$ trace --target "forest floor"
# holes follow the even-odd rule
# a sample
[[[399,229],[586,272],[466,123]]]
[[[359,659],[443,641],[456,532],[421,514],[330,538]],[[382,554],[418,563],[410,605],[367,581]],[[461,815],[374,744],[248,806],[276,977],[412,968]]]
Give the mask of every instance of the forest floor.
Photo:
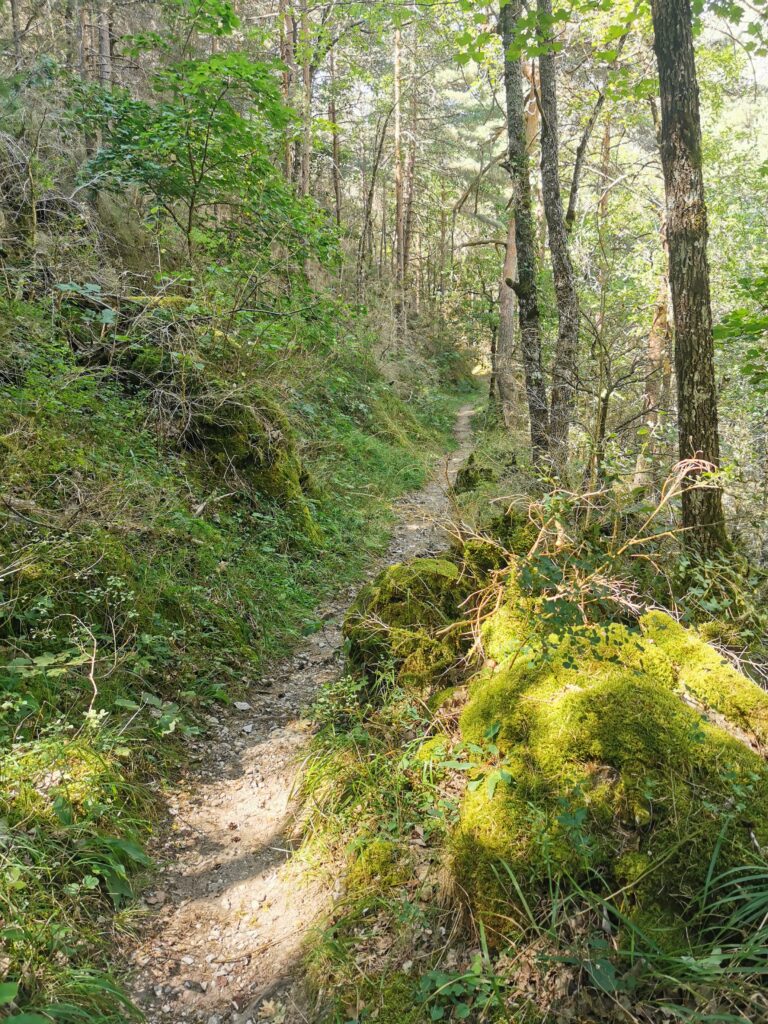
[[[297,1024],[315,1019],[302,986],[301,958],[310,929],[332,904],[335,893],[332,870],[315,871],[292,857],[298,845],[295,790],[313,727],[305,715],[318,690],[344,672],[341,621],[357,587],[339,593],[322,611],[324,626],[250,688],[248,698],[236,703],[232,711],[209,721],[210,735],[190,744],[187,772],[167,800],[168,818],[153,847],[161,870],[143,899],[148,911],[138,942],[129,954],[133,994],[151,1024],[242,1024],[269,1019],[277,1024]],[[387,554],[372,569],[441,550],[446,544],[441,525],[448,520],[450,485],[470,448],[472,406],[461,408],[454,428],[458,448],[442,461],[426,487],[396,503],[396,523]]]

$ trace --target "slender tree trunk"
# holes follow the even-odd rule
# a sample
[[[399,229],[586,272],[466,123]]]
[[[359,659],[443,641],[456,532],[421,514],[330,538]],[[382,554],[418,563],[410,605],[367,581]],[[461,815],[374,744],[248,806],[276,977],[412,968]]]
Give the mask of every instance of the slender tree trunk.
[[[110,88],[112,84],[111,34],[109,12],[105,0],[100,0],[97,9],[98,51],[99,66],[98,73],[99,83],[105,88]]]
[[[605,315],[609,277],[607,259],[601,258],[598,264],[597,277],[600,301],[595,318],[595,338],[592,354],[593,367],[597,353],[597,413],[593,430],[592,449],[585,478],[585,489],[592,491],[598,486],[605,454],[605,442],[609,405],[613,393],[610,380],[610,363],[605,337]],[[601,149],[600,171],[597,186],[598,201],[597,206],[597,221],[598,251],[606,253],[605,232],[608,210],[608,191],[603,187],[609,173],[611,141],[611,125],[609,117],[605,125]]]
[[[387,258],[387,237],[388,229],[387,208],[388,182],[386,180],[382,183],[381,194],[381,225],[379,255],[379,279],[383,279],[384,268]]]
[[[511,178],[513,191],[512,210],[514,216],[518,274],[512,285],[518,300],[522,355],[525,375],[533,459],[537,463],[548,450],[549,422],[541,356],[541,343],[536,274],[536,263],[531,192],[524,109],[523,74],[520,58],[509,58],[508,52],[514,41],[515,24],[522,11],[521,0],[513,0],[501,6],[500,25],[504,50],[504,73],[507,115],[508,147],[506,166]]]
[[[19,7],[19,0],[10,0],[12,34],[15,65],[17,69],[21,67],[22,59],[21,33]]]
[[[363,210],[363,220],[358,250],[356,274],[358,293],[362,292],[366,254],[373,251],[373,212],[378,170],[381,162],[388,124],[392,111],[390,110],[383,122],[380,132],[374,140],[375,149],[371,171],[370,183],[366,195]]]
[[[647,489],[653,487],[653,453],[655,449],[655,433],[660,421],[665,378],[668,374],[669,356],[671,349],[671,328],[669,316],[669,283],[665,266],[660,282],[654,308],[652,322],[648,337],[646,361],[646,375],[643,406],[642,434],[639,438],[640,446],[636,462],[633,487]]]
[[[541,110],[541,168],[543,200],[548,232],[558,317],[558,336],[552,372],[550,431],[552,454],[558,464],[563,465],[567,457],[568,437],[575,404],[579,326],[579,310],[574,271],[569,254],[559,179],[559,141],[555,53],[550,50],[539,57]],[[540,17],[552,18],[552,0],[538,0],[537,7]]]
[[[438,260],[438,271],[437,288],[439,295],[439,302],[440,314],[442,318],[445,293],[446,244],[447,240],[447,219],[445,186],[443,186],[442,200],[440,210],[440,230]]]
[[[516,394],[514,367],[516,304],[514,289],[506,282],[517,280],[516,224],[514,216],[509,221],[504,261],[499,286],[499,320],[498,333],[495,339],[495,357],[493,361],[493,371],[503,418],[508,427],[511,423]]]
[[[402,331],[402,324],[404,313],[405,257],[405,218],[401,128],[402,121],[401,98],[401,33],[399,27],[394,30],[394,137],[393,141],[394,151],[395,224],[395,310],[399,335]]]
[[[295,57],[295,22],[288,0],[280,0],[279,10],[280,26],[281,59],[285,67],[282,78],[283,101],[290,106],[297,71]],[[294,152],[295,146],[290,134],[286,133],[284,158],[286,180],[290,182],[294,177]]]
[[[312,103],[311,44],[307,0],[301,0],[300,16],[302,78],[302,130],[301,143],[299,189],[300,195],[305,196],[309,195],[310,189],[310,168],[312,133],[312,119],[311,115]]]
[[[410,127],[404,179],[404,209],[403,258],[404,284],[404,290],[408,290],[408,284],[411,244],[414,228],[415,200],[416,141],[418,118],[418,104],[416,90],[415,66],[412,74],[411,91]]]
[[[337,226],[341,227],[341,193],[340,170],[340,151],[336,104],[336,83],[334,50],[332,46],[329,53],[330,92],[329,97],[329,118],[332,128],[332,178],[335,206],[335,217]]]
[[[719,467],[718,417],[707,248],[708,230],[702,171],[700,115],[689,0],[651,0],[655,47],[659,72],[661,111],[661,155],[665,182],[670,281],[675,331],[675,361],[678,395],[679,459],[697,458]],[[682,498],[682,520],[689,543],[703,555],[711,555],[728,544],[720,489],[716,487],[696,487],[692,476]]]

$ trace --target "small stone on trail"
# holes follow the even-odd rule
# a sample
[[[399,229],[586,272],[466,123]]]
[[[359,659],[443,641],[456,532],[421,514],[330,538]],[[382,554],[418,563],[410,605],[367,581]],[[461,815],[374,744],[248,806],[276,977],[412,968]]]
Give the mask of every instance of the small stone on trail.
[[[235,701],[233,706],[238,710],[243,711],[251,710],[251,704],[247,702],[241,701]]]

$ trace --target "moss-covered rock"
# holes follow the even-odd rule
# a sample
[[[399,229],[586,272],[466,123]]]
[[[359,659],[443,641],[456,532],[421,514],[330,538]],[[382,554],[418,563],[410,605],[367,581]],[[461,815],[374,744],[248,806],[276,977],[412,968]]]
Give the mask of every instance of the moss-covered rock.
[[[510,553],[523,557],[531,550],[536,541],[538,534],[538,528],[529,518],[527,511],[521,509],[515,505],[509,505],[502,513],[493,517],[488,524],[488,532]]]
[[[482,745],[491,729],[513,782],[499,782],[491,796],[484,785],[465,795],[454,845],[455,870],[474,907],[492,931],[510,937],[521,910],[517,885],[530,903],[547,894],[553,877],[567,877],[587,887],[620,894],[624,914],[642,913],[653,935],[654,908],[663,907],[665,942],[686,916],[686,905],[702,890],[714,856],[719,870],[745,862],[754,854],[754,842],[768,843],[768,774],[761,758],[724,729],[709,723],[681,700],[677,690],[691,674],[699,691],[722,671],[739,701],[728,709],[760,727],[761,690],[720,662],[702,641],[670,620],[673,630],[658,615],[644,621],[645,637],[620,627],[589,630],[505,661],[475,682],[460,724],[464,739]],[[500,610],[499,637],[518,638],[526,612],[510,603]],[[670,632],[690,661],[674,666],[662,648]]]
[[[186,437],[190,443],[203,449],[208,457],[216,463],[224,476],[236,474],[252,489],[282,504],[296,519],[309,539],[316,542],[322,539],[307,502],[310,480],[298,456],[287,419],[277,403],[252,388],[245,392],[229,393],[223,386],[220,390],[210,387],[190,403],[191,412]]]
[[[498,479],[498,474],[491,465],[481,463],[478,459],[476,453],[471,453],[464,464],[459,470],[454,481],[453,489],[456,494],[462,494],[476,489],[481,483],[494,482]]]
[[[737,727],[757,739],[762,746],[768,743],[768,693],[733,667],[713,648],[694,632],[684,627],[664,613],[653,611],[643,616],[640,623],[645,637],[663,653],[673,669],[679,686],[704,705],[721,714]]]
[[[105,347],[94,338],[92,327],[75,316],[68,326],[81,360],[111,367],[124,388],[144,394],[155,408],[170,437],[184,447],[201,452],[217,474],[237,483],[242,492],[265,496],[285,508],[292,515],[304,536],[316,544],[323,539],[308,502],[312,487],[310,479],[299,455],[288,418],[278,402],[254,382],[246,384],[218,377],[212,369],[217,365],[192,342],[186,352],[176,352],[177,345],[142,341]],[[172,318],[190,302],[188,296],[171,295],[165,296],[135,296],[119,314],[130,322],[138,310],[160,321],[160,337],[175,338]]]
[[[344,633],[349,643],[349,653],[352,663],[371,677],[393,666],[400,682],[408,686],[419,687],[432,685],[452,667],[462,650],[461,604],[471,591],[473,585],[456,563],[447,559],[423,558],[389,567],[359,593],[344,623]]]

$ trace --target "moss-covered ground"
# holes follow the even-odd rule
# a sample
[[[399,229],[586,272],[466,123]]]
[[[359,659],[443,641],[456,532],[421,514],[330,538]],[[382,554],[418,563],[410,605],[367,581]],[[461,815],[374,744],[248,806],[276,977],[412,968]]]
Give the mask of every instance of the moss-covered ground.
[[[482,449],[458,479],[458,501],[471,514],[461,541],[443,559],[421,559],[389,569],[361,593],[346,620],[354,677],[347,685],[359,698],[343,719],[318,713],[320,728],[306,782],[320,812],[311,818],[308,843],[348,851],[347,890],[309,960],[332,1022],[375,1019],[545,1022],[661,1021],[748,1021],[768,1019],[764,990],[768,901],[768,770],[765,764],[766,692],[707,640],[712,629],[683,624],[666,611],[644,609],[637,579],[609,580],[606,567],[628,565],[610,554],[635,535],[635,517],[607,537],[581,512],[591,536],[588,559],[565,505],[545,495],[529,516],[508,501],[504,519],[482,512],[478,496],[494,478]],[[677,616],[697,618],[701,605],[678,596],[672,608]],[[406,668],[418,656],[418,673]]]

